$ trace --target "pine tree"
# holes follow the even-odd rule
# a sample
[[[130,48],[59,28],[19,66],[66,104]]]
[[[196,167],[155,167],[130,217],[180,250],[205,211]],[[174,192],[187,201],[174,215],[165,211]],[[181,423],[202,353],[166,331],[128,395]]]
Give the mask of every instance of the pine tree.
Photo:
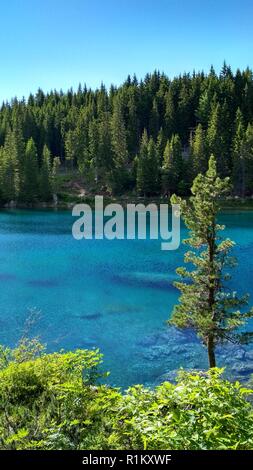
[[[111,174],[111,183],[112,189],[114,193],[118,193],[122,192],[126,188],[128,176],[127,172],[128,156],[126,130],[123,116],[121,100],[117,96],[114,101],[113,111],[111,123],[111,136],[113,160],[113,168]]]
[[[138,112],[138,107],[137,109],[138,101],[138,95],[136,91],[136,87],[131,86],[128,91],[129,98],[127,104],[128,112],[127,135],[127,144],[129,151],[130,158],[131,157],[135,156],[138,149],[140,134]]]
[[[99,151],[99,142],[98,127],[97,122],[94,118],[90,123],[88,132],[89,138],[89,159],[92,170],[93,168],[95,182],[98,182],[99,176],[99,170],[100,162],[98,161]]]
[[[247,196],[252,196],[253,192],[253,125],[249,123],[246,130],[245,141],[246,165],[245,191]]]
[[[38,181],[38,160],[37,149],[35,144],[33,138],[30,138],[27,143],[25,153],[25,159],[23,173],[23,179],[21,189],[21,199],[26,202],[33,202],[37,199],[39,194]]]
[[[23,134],[21,121],[21,117],[16,117],[14,118],[13,127],[13,133],[15,142],[17,157],[19,163],[19,167],[20,177],[22,177],[21,173],[25,159],[25,144]]]
[[[70,163],[72,170],[77,161],[79,152],[80,150],[80,146],[78,133],[76,129],[72,130],[71,129],[66,133],[65,140],[65,153],[66,161],[70,162]]]
[[[9,129],[6,136],[5,143],[4,147],[1,152],[1,175],[2,189],[1,188],[2,199],[6,202],[15,201],[19,198],[20,186],[19,163],[16,142],[14,133]]]
[[[52,198],[52,178],[51,159],[51,155],[49,150],[47,146],[45,145],[43,149],[42,163],[40,171],[39,180],[39,192],[41,200],[45,202],[50,201]]]
[[[53,160],[52,170],[51,175],[51,184],[52,190],[54,195],[57,195],[58,191],[58,181],[57,177],[59,168],[61,163],[60,164],[60,159],[59,157],[55,157]]]
[[[217,223],[217,217],[219,210],[219,199],[230,190],[229,178],[221,179],[217,174],[215,157],[211,156],[208,170],[205,175],[199,174],[195,179],[191,190],[192,194],[189,202],[184,201],[174,195],[171,199],[172,203],[180,204],[182,216],[187,227],[190,231],[190,238],[184,241],[192,249],[185,254],[185,262],[192,264],[194,268],[189,270],[183,267],[177,269],[177,274],[181,277],[181,281],[175,282],[175,286],[180,290],[179,304],[175,306],[169,323],[180,328],[190,328],[195,330],[207,348],[209,364],[210,368],[216,366],[216,357],[215,352],[218,344],[226,342],[233,342],[246,343],[253,338],[253,333],[240,331],[240,327],[244,325],[248,318],[253,317],[253,309],[242,313],[239,309],[247,304],[247,297],[240,298],[236,293],[228,290],[227,282],[230,278],[229,269],[234,266],[234,258],[229,254],[234,244],[231,240],[222,238],[220,232],[225,228]]]
[[[154,98],[150,115],[149,126],[149,132],[155,141],[156,140],[160,126],[160,117],[158,109],[157,100]]]
[[[139,155],[138,155],[136,160],[137,168],[137,177],[136,184],[137,190],[140,194],[144,194],[145,195],[148,188],[146,185],[147,176],[146,175],[148,156],[148,149],[149,141],[147,131],[145,128],[142,136]]]
[[[227,174],[226,148],[225,147],[223,128],[222,112],[220,103],[216,103],[218,104],[214,104],[210,117],[207,132],[207,144],[208,154],[219,155],[217,162],[217,167],[219,175],[224,176]]]
[[[176,131],[179,135],[183,142],[187,141],[189,134],[189,129],[191,125],[191,97],[189,87],[189,81],[187,76],[186,80],[182,80],[182,85],[180,89],[178,100],[177,119],[177,129]]]
[[[4,201],[4,194],[3,196],[4,190],[4,160],[5,156],[4,152],[4,148],[2,145],[0,148],[0,203],[3,203]]]
[[[190,144],[190,155],[192,166],[192,174],[194,178],[198,173],[204,173],[207,169],[207,164],[208,164],[206,156],[207,154],[205,139],[205,133],[203,129],[201,124],[198,124],[194,135]]]
[[[165,122],[165,133],[167,137],[167,139],[171,139],[172,134],[174,134],[176,130],[176,113],[173,94],[171,87],[170,87],[169,91],[166,93],[165,98],[165,114],[164,118]]]
[[[159,190],[159,158],[158,158],[156,146],[153,138],[152,137],[149,139],[148,148],[148,153],[147,172],[146,183],[147,191],[146,191],[148,195],[152,195],[156,194]]]
[[[157,193],[159,189],[159,161],[156,146],[154,141],[152,137],[148,139],[147,131],[144,130],[141,143],[140,152],[137,158],[137,189],[139,193],[145,196],[149,196],[153,195]]]
[[[168,139],[164,150],[163,158],[162,173],[162,184],[163,194],[166,195],[170,194],[171,190],[174,191],[175,189],[175,183],[174,185],[175,178],[173,162],[173,157],[171,149],[171,145],[169,140]]]
[[[103,182],[107,182],[109,173],[112,169],[113,165],[112,154],[111,133],[109,117],[109,113],[107,113],[99,123],[98,126],[98,150],[97,161],[98,175],[98,179]]]
[[[205,129],[207,127],[210,114],[211,110],[211,101],[208,90],[206,90],[200,95],[198,107],[196,111],[196,115],[197,119],[202,125]]]
[[[235,135],[233,141],[232,150],[233,168],[232,172],[233,184],[234,193],[238,195],[244,196],[245,192],[246,163],[244,149],[245,151],[245,130],[243,121],[243,117],[240,109],[238,108],[236,116],[236,121],[235,125],[236,129]]]
[[[162,166],[164,150],[167,142],[166,139],[165,134],[162,127],[161,127],[158,134],[156,145],[157,152],[159,164]]]
[[[180,183],[183,177],[183,168],[182,147],[180,139],[178,134],[172,136],[171,140],[167,142],[164,152],[162,170],[162,181],[163,193],[167,195],[171,195],[174,191],[178,192]]]

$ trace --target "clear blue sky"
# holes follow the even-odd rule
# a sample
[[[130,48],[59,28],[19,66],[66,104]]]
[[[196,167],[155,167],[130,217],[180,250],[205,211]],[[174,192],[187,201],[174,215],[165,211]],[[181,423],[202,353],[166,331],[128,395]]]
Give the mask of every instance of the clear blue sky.
[[[212,63],[218,71],[224,59],[235,69],[253,65],[253,29],[252,25],[253,11],[253,0],[66,0],[7,0],[1,2],[0,42],[1,46],[0,101],[16,96],[28,96],[29,92],[34,92],[40,87],[45,90],[75,87],[81,82],[93,87],[99,86],[102,80],[107,86],[111,83],[120,84],[128,74],[135,74],[140,78],[157,68],[172,77],[185,71],[202,70],[208,71]]]

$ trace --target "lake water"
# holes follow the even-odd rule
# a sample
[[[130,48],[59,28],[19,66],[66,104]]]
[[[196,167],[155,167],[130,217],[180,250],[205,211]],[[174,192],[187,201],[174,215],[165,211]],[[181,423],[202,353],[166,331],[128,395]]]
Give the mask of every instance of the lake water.
[[[135,383],[155,384],[181,366],[187,368],[202,368],[207,366],[205,351],[195,336],[190,333],[181,333],[167,327],[166,322],[179,294],[172,285],[175,275],[175,268],[183,263],[183,245],[176,251],[161,251],[159,241],[145,240],[87,240],[77,241],[72,238],[71,229],[73,219],[69,211],[24,211],[12,210],[0,212],[0,343],[13,346],[21,337],[30,309],[35,309],[40,312],[30,331],[29,335],[39,335],[42,341],[47,343],[49,351],[62,349],[89,348],[99,347],[104,355],[104,368],[110,371],[109,383],[124,388]],[[240,264],[234,271],[234,276],[231,286],[242,292],[250,292],[253,304],[253,212],[234,212],[223,214],[221,218],[227,227],[226,234],[238,243],[234,251],[239,258]],[[226,353],[222,349],[218,360],[231,368],[231,350]],[[233,353],[240,365],[243,360],[244,351],[238,347]],[[247,367],[242,368],[242,374],[249,372],[253,361],[247,362]],[[182,229],[182,237],[186,237],[186,231]]]

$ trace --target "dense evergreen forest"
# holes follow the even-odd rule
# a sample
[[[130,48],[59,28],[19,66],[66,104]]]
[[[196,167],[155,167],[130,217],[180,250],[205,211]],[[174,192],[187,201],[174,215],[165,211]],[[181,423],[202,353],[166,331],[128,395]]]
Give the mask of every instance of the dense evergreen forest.
[[[30,202],[51,200],[55,190],[55,177],[60,167],[65,171],[77,169],[87,186],[92,185],[96,190],[116,194],[130,193],[145,196],[167,196],[174,192],[180,195],[187,195],[194,178],[198,173],[206,170],[210,154],[214,154],[217,159],[218,171],[221,176],[230,176],[233,184],[233,194],[243,197],[253,195],[253,75],[250,69],[233,73],[230,67],[225,64],[218,75],[212,67],[208,74],[201,73],[185,74],[171,80],[163,73],[156,71],[139,82],[136,77],[130,77],[119,87],[111,86],[108,91],[104,85],[94,91],[80,85],[75,93],[71,88],[67,93],[52,91],[46,94],[41,90],[25,99],[3,103],[0,112],[0,199],[2,203],[17,201]]]

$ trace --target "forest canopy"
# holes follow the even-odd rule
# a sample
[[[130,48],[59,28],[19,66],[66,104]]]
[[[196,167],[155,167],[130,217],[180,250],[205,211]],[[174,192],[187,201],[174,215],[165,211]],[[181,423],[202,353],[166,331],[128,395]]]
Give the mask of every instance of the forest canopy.
[[[253,189],[253,74],[249,68],[233,72],[226,62],[218,75],[212,67],[207,75],[203,72],[181,75],[172,79],[158,71],[148,75],[142,80],[130,76],[120,87],[112,86],[108,89],[103,85],[95,91],[79,84],[77,91],[52,91],[45,94],[40,88],[35,95],[30,95],[27,100],[14,98],[11,102],[3,103],[0,110],[0,200],[4,202],[12,200],[31,202],[38,200],[49,201],[55,191],[54,180],[59,164],[65,169],[78,169],[86,184],[94,184],[98,192],[103,190],[116,194],[123,194],[127,192],[147,196],[157,195],[166,196],[175,192],[180,195],[187,195],[194,178],[198,173],[206,171],[209,157],[214,153],[220,177],[230,176],[233,184],[233,194],[243,197],[252,195]]]

